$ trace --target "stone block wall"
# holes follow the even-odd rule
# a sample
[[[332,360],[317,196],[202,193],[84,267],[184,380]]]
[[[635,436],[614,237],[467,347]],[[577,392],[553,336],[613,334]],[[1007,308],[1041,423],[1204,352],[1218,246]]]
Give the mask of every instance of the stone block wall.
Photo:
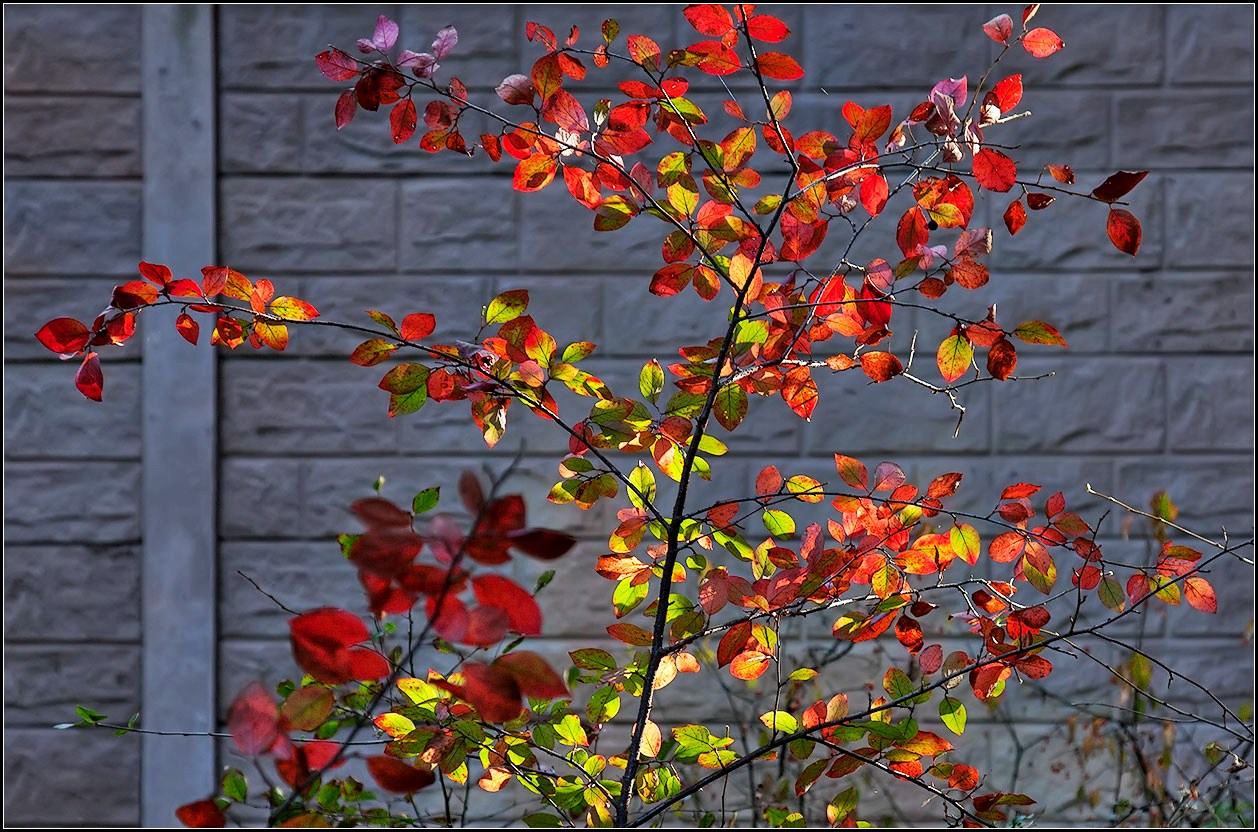
[[[717,468],[713,492],[745,491],[764,464],[828,479],[834,452],[901,462],[916,480],[962,470],[973,505],[988,505],[1005,483],[1029,478],[1099,516],[1085,483],[1139,505],[1166,488],[1191,527],[1249,537],[1253,526],[1253,8],[1238,6],[1062,7],[1040,12],[1069,46],[1046,62],[1011,53],[1001,69],[1026,75],[1028,119],[1008,131],[1026,159],[1072,163],[1083,184],[1119,169],[1152,171],[1132,200],[1146,232],[1139,259],[1116,252],[1104,237],[1102,208],[1058,203],[1009,241],[999,221],[1007,199],[984,199],[975,213],[998,231],[990,285],[967,300],[976,311],[997,302],[1001,321],[1043,318],[1060,324],[1070,351],[1024,350],[1019,374],[1057,373],[1044,381],[975,387],[959,438],[945,404],[910,385],[869,387],[846,375],[827,380],[812,425],[760,400]],[[140,258],[142,72],[136,53],[139,7],[6,7],[5,425],[6,445],[6,817],[17,823],[138,822],[139,745],[129,739],[49,731],[79,702],[119,715],[139,708],[140,343],[110,362],[105,406],[79,401],[68,369],[29,338],[43,320],[65,314],[89,315]],[[472,336],[478,307],[504,288],[529,287],[534,317],[560,339],[599,342],[591,371],[631,388],[642,361],[715,334],[725,317],[692,298],[659,299],[644,292],[659,258],[657,229],[644,217],[614,235],[595,234],[587,213],[555,185],[539,194],[512,193],[509,168],[391,145],[385,118],[363,113],[340,133],[331,124],[335,91],[310,60],[329,43],[349,45],[383,12],[400,21],[406,46],[453,22],[461,42],[445,66],[480,97],[533,59],[522,25],[536,19],[559,31],[576,21],[589,39],[606,16],[672,44],[692,36],[678,9],[660,6],[239,6],[216,10],[219,260],[313,302],[328,319],[358,321],[365,309],[433,312],[447,337]],[[355,526],[345,507],[383,474],[388,495],[403,501],[421,487],[452,484],[463,467],[505,464],[523,435],[528,448],[517,480],[534,520],[569,529],[583,539],[543,597],[551,642],[538,648],[557,657],[606,624],[611,586],[588,572],[606,539],[608,513],[557,509],[543,501],[564,441],[518,415],[499,450],[488,454],[461,406],[427,407],[420,416],[387,421],[376,372],[347,363],[354,336],[324,329],[296,332],[284,357],[239,350],[220,355],[218,576],[220,709],[250,677],[283,678],[286,620],[238,571],[296,609],[338,600],[358,604],[354,582],[330,537]],[[997,49],[978,27],[1005,7],[783,7],[806,78],[793,84],[798,131],[836,125],[843,100],[911,107],[940,78],[979,74]],[[1231,706],[1252,697],[1252,572],[1227,565],[1211,575],[1226,614],[1216,619],[1181,610],[1145,616],[1141,628],[1151,653],[1190,664]],[[1063,796],[1046,807],[1049,820],[1078,819],[1074,785],[1044,767],[1023,771],[1019,787]],[[709,716],[707,686],[666,689],[661,712],[677,722]],[[1008,772],[998,719],[974,715],[976,759]],[[1024,741],[1054,734],[1061,712],[1012,702]],[[1109,681],[1096,665],[1068,675],[1079,698],[1108,696]],[[920,313],[900,325],[929,343],[947,332]],[[1111,517],[1102,539],[1143,554]],[[720,86],[701,81],[695,98],[719,110]],[[45,49],[47,30],[74,45]],[[847,664],[852,685],[868,660]],[[522,581],[540,570],[519,564]]]

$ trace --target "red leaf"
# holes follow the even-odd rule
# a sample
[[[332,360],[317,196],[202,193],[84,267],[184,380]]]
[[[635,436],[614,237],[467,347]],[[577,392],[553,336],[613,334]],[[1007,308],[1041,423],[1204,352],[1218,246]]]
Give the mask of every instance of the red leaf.
[[[489,574],[476,577],[472,582],[475,595],[480,604],[501,609],[506,615],[511,630],[524,636],[537,636],[541,634],[542,614],[533,596],[512,581],[502,576]]]
[[[661,50],[657,43],[645,35],[629,35],[626,42],[631,60],[649,70],[653,70],[659,67],[661,56]]]
[[[811,375],[811,369],[802,366],[792,369],[783,380],[782,395],[784,400],[795,414],[806,420],[810,419],[818,400],[818,388]]]
[[[1016,349],[1007,339],[1001,339],[992,346],[989,353],[987,366],[990,374],[1001,381],[1009,378],[1016,367],[1017,360]]]
[[[513,186],[515,190],[526,192],[538,191],[550,184],[556,174],[557,166],[554,158],[547,154],[537,153],[528,156],[519,162],[516,168],[513,179]]]
[[[973,172],[979,185],[989,190],[1000,192],[1008,192],[1016,183],[1017,171],[1015,163],[1007,156],[999,151],[988,148],[982,148],[975,156],[973,164]]]
[[[207,799],[179,806],[175,811],[176,817],[184,826],[192,828],[220,828],[226,826],[226,817],[214,800]]]
[[[1137,255],[1142,239],[1142,228],[1137,218],[1131,212],[1121,209],[1111,208],[1107,221],[1107,233],[1112,243],[1121,251],[1133,256]]]
[[[431,335],[435,328],[435,316],[429,313],[415,313],[407,316],[403,319],[400,330],[401,337],[406,340],[413,341],[421,340]]]
[[[468,614],[465,629],[461,637],[455,640],[478,647],[488,647],[496,644],[504,638],[511,624],[504,609],[496,606],[482,606],[471,610]]]
[[[1002,44],[1006,44],[1012,35],[1012,20],[1010,16],[1006,14],[1001,14],[983,25],[984,32],[995,41]]]
[[[889,352],[864,352],[860,357],[861,369],[875,382],[883,382],[887,381],[903,372],[903,366],[897,357]]]
[[[1007,228],[1011,236],[1016,235],[1026,223],[1027,215],[1020,197],[1010,204],[1004,213],[1003,218]]]
[[[1048,194],[1033,192],[1028,192],[1026,195],[1028,207],[1032,210],[1041,210],[1049,206],[1055,201],[1055,197]]]
[[[331,684],[340,684],[356,679],[381,678],[388,673],[386,662],[383,675],[370,677],[356,675],[356,671],[370,671],[375,674],[380,668],[379,663],[351,655],[352,652],[379,656],[367,650],[350,651],[349,647],[367,641],[370,635],[366,627],[358,617],[342,610],[331,608],[320,608],[295,617],[289,623],[291,640],[295,659],[300,667],[319,681]]]
[[[1010,111],[1020,103],[1023,93],[1022,74],[1014,74],[1004,79],[995,85],[988,95],[1003,114]]]
[[[929,237],[929,232],[926,221],[918,207],[914,206],[908,209],[898,222],[897,231],[897,243],[906,258],[919,247],[927,244]]]
[[[97,402],[102,401],[103,389],[103,373],[100,366],[98,353],[93,352],[86,355],[76,374],[75,381],[76,388],[86,397]]]
[[[393,143],[398,144],[406,142],[413,136],[417,125],[417,118],[416,109],[412,99],[408,97],[395,105],[390,112],[390,121]]]
[[[784,22],[773,16],[760,14],[752,16],[747,22],[747,32],[753,39],[774,43],[783,41],[791,32]]]
[[[792,81],[803,77],[804,71],[800,65],[791,57],[782,53],[768,52],[758,56],[757,65],[761,73],[766,77],[782,81]]]
[[[860,189],[860,201],[871,216],[877,216],[886,204],[889,196],[889,189],[888,184],[883,176],[876,174],[865,177],[861,182]]]
[[[1103,183],[1093,190],[1092,195],[1098,199],[1108,202],[1113,202],[1120,199],[1135,188],[1148,175],[1148,171],[1119,171],[1106,179]]]
[[[978,787],[980,783],[980,776],[976,769],[967,765],[955,765],[952,770],[949,780],[949,787],[965,791],[969,791]]]
[[[353,57],[339,49],[331,49],[318,54],[316,60],[319,69],[328,79],[336,82],[349,80],[356,77],[359,71],[358,63]]]
[[[1050,174],[1058,181],[1064,184],[1074,184],[1075,180],[1075,176],[1071,167],[1067,165],[1060,166],[1049,164],[1047,168]]]
[[[195,345],[199,337],[199,326],[197,322],[185,312],[181,312],[176,321],[176,327],[179,334],[192,344]]]
[[[336,129],[339,130],[343,128],[351,122],[356,114],[357,106],[357,101],[355,96],[353,90],[345,90],[338,98],[334,110],[334,118]]]
[[[708,74],[720,76],[732,74],[741,69],[741,63],[737,54],[722,42],[709,40],[699,42],[688,47],[686,51],[698,58],[697,67],[702,71]]]
[[[928,675],[936,672],[942,667],[943,661],[943,653],[941,645],[937,644],[933,644],[921,651],[918,657],[918,662],[923,672]]]
[[[1026,33],[1023,37],[1022,43],[1027,52],[1037,58],[1046,58],[1064,47],[1064,43],[1056,33],[1046,28],[1036,28]]]
[[[367,498],[355,502],[350,506],[351,510],[369,530],[392,529],[399,529],[410,530],[412,519],[411,515],[391,502],[382,498]]]
[[[1206,579],[1192,577],[1184,580],[1184,594],[1189,604],[1202,612],[1213,614],[1217,614],[1217,601],[1215,591]]]
[[[493,661],[493,668],[509,673],[518,686],[521,694],[537,698],[552,699],[570,696],[570,692],[562,679],[539,654],[529,651],[514,651]]]
[[[435,776],[431,770],[417,767],[397,758],[382,755],[367,758],[366,762],[369,772],[378,785],[384,790],[402,794],[409,794],[419,791],[435,782]]]
[[[74,354],[86,347],[91,338],[91,333],[84,324],[75,319],[69,318],[57,318],[47,323],[34,335],[47,349],[60,354]]]
[[[588,118],[583,108],[574,96],[562,89],[557,89],[546,99],[541,112],[542,118],[555,124],[562,129],[572,133],[583,133],[588,131],[589,127]]]
[[[627,623],[618,623],[606,627],[608,634],[619,641],[632,646],[650,646],[653,642],[652,634],[640,627]]]
[[[553,560],[568,552],[576,544],[576,539],[567,533],[546,529],[525,529],[511,532],[507,534],[511,546],[533,557],[545,560]]]
[[[351,362],[364,367],[373,366],[387,359],[392,353],[398,349],[397,345],[381,339],[371,339],[357,346],[348,358]]]
[[[733,677],[746,681],[751,681],[764,674],[770,665],[771,656],[757,650],[749,650],[738,654],[731,662],[730,671]]]
[[[733,29],[734,25],[733,19],[727,10],[719,4],[696,4],[687,7],[683,13],[686,18],[694,28],[702,34],[719,37],[725,35]]]
[[[518,717],[523,710],[519,686],[512,672],[502,668],[493,667],[477,662],[468,662],[464,667],[465,687],[459,695],[466,699],[486,722],[495,723],[507,722]]]
[[[1028,483],[1016,483],[1005,488],[1002,492],[1001,499],[1019,499],[1032,496],[1042,490],[1041,486]]]
[[[259,682],[253,682],[238,695],[228,710],[227,725],[234,744],[246,756],[258,756],[268,751],[279,737],[279,708],[266,687]]]
[[[470,513],[475,514],[479,513],[485,504],[485,495],[476,474],[469,470],[465,470],[461,473],[458,483],[458,490],[461,501]]]

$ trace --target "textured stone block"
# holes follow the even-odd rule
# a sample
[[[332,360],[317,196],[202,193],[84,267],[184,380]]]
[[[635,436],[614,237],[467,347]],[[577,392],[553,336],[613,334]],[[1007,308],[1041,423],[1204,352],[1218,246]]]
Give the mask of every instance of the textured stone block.
[[[75,362],[57,366],[42,363],[7,366],[5,372],[6,433],[9,439],[7,454],[10,459],[83,457],[129,459],[139,458],[141,450],[140,388],[140,364],[133,362],[111,362],[104,364],[106,406],[93,406],[75,389],[73,381]]]
[[[402,195],[398,250],[399,265],[405,270],[458,272],[513,271],[517,263],[516,231],[513,212],[514,196],[506,192],[509,186],[504,180],[496,180],[480,185],[464,179],[444,180],[423,179],[405,182],[402,186]],[[489,188],[502,190],[498,193],[487,193]]]
[[[39,93],[64,92],[80,94],[84,91],[138,93],[141,86],[142,53],[140,47],[142,8],[134,5],[96,5],[89,10],[63,6],[34,6],[6,8],[4,15],[5,29],[5,91],[9,93],[24,91]],[[50,37],[55,37],[56,49],[49,48]]]
[[[5,186],[7,243],[5,253],[5,267],[8,272],[45,275],[90,274],[134,275],[140,256],[141,188],[140,183],[64,181],[45,181],[10,181]]]
[[[1029,67],[1023,75],[1026,92],[1015,112],[1031,111],[1032,116],[998,126],[984,129],[985,140],[1017,148],[1007,153],[1016,160],[1028,179],[1041,172],[1046,164],[1069,164],[1076,170],[1093,167],[1103,168],[1110,164],[1111,125],[1110,114],[1110,94],[1102,91],[1041,89],[1042,81],[1034,76],[1037,67]],[[1121,164],[1129,169],[1133,162],[1127,161],[1136,150],[1129,143],[1117,142]],[[993,76],[993,83],[1013,73],[1002,65]],[[1056,186],[1046,171],[1042,181]],[[1016,189],[1009,194],[1010,199],[1021,190]],[[1056,55],[1042,63],[1052,63]]]
[[[230,542],[223,544],[220,551],[219,602],[220,635],[224,638],[287,638],[290,615],[262,592],[268,592],[287,607],[300,611],[326,606],[335,606],[354,611],[366,610],[364,595],[353,565],[344,559],[336,541],[324,541],[264,543]],[[255,581],[263,591],[254,586],[248,579]]]
[[[1089,270],[1115,269],[1148,271],[1160,266],[1163,248],[1172,248],[1179,233],[1171,223],[1171,240],[1162,240],[1163,211],[1162,196],[1167,177],[1154,172],[1124,199],[1132,204],[1126,206],[1142,223],[1143,241],[1136,259],[1120,251],[1109,241],[1106,230],[1106,215],[1101,206],[1084,204],[1079,200],[1063,197],[1045,210],[1029,212],[1028,222],[1011,240],[1001,218],[1014,195],[983,193],[984,200],[991,203],[991,221],[996,237],[995,247],[987,262],[994,274],[1015,270],[1065,271],[1071,273]],[[1083,189],[1100,184],[1114,170],[1083,171],[1076,169],[1076,176]],[[1116,161],[1117,166],[1131,169],[1131,157],[1120,153]]]
[[[1166,242],[1168,263],[1172,266],[1201,267],[1207,266],[1251,268],[1254,242],[1253,207],[1253,172],[1230,173],[1183,173],[1168,177],[1167,238]]]
[[[4,281],[4,344],[7,361],[38,359],[48,364],[56,364],[72,383],[74,370],[66,368],[56,356],[35,339],[34,334],[44,323],[58,317],[73,317],[90,324],[108,301],[113,286],[122,281],[96,278],[16,278],[6,275]],[[133,359],[142,355],[142,338],[136,337],[126,344],[126,353]]]
[[[297,174],[304,172],[302,163],[306,129],[302,119],[303,96],[291,93],[227,92],[219,97],[218,147],[220,172],[224,174],[286,173]],[[329,120],[322,128],[335,133],[334,125]]]
[[[76,177],[139,177],[142,173],[140,153],[140,125],[141,103],[139,98],[67,98],[52,102],[45,98],[29,98],[8,96],[5,103],[6,138],[5,143],[5,161],[7,176]]]
[[[431,275],[385,276],[365,276],[348,277],[320,276],[297,280],[292,291],[318,307],[321,320],[336,321],[380,329],[365,313],[370,309],[379,309],[391,315],[399,323],[408,314],[419,312],[434,314],[437,320],[434,343],[473,339],[480,324],[480,308],[493,297],[488,280],[473,276],[447,278]],[[369,336],[363,333],[348,332],[329,327],[311,326],[293,331],[287,352],[298,355],[331,356],[345,361],[356,346]]]
[[[1157,93],[1138,92],[1119,96],[1116,103],[1115,144],[1124,156],[1133,159],[1123,165],[1166,167],[1177,166],[1246,167],[1253,157],[1253,134],[1249,128],[1253,121],[1253,100],[1251,96],[1224,91],[1198,91],[1193,92]]]
[[[140,589],[140,553],[136,546],[21,546],[9,545],[6,560],[8,575],[5,588],[5,631],[10,641],[56,639],[86,641],[94,639],[139,640],[141,608]],[[79,695],[88,695],[86,688]]]
[[[1161,449],[1165,434],[1165,370],[1158,361],[1119,361],[1097,358],[1047,364],[1040,359],[1021,360],[1018,375],[1033,376],[1051,370],[1055,377],[1009,385],[996,396],[995,447],[1002,452],[1121,451],[1155,451]]]
[[[980,28],[986,19],[978,7],[963,9],[914,5],[897,7],[891,15],[882,7],[844,7],[840,10],[823,6],[806,7],[802,30],[806,81],[810,87],[818,85],[828,90],[867,87],[909,86],[926,94],[939,79],[980,73],[987,63],[988,40]]]
[[[220,182],[222,228],[220,243],[223,259],[247,274],[253,271],[343,272],[393,270],[396,266],[395,238],[396,228],[396,185],[391,181],[224,178]]]
[[[319,535],[308,532],[298,522],[302,496],[301,461],[296,459],[279,459],[227,457],[222,459],[218,484],[220,512],[219,533],[223,539],[280,538],[307,538]]]
[[[1207,537],[1219,538],[1221,526],[1225,526],[1233,539],[1253,535],[1254,512],[1253,468],[1250,459],[1233,455],[1217,457],[1204,456],[1136,459],[1122,461],[1117,464],[1118,493],[1109,492],[1132,505],[1145,505],[1156,492],[1164,490],[1180,508],[1179,524]]]
[[[1238,672],[1245,668],[1245,646],[1239,642],[1245,637],[1249,619],[1245,612],[1254,610],[1255,594],[1252,567],[1238,560],[1232,555],[1223,555],[1202,569],[1200,576],[1209,582],[1215,592],[1218,608],[1218,614],[1209,614],[1199,611],[1185,602],[1176,607],[1165,607],[1165,614],[1168,619],[1168,636],[1179,639],[1195,636],[1236,636],[1236,652],[1233,661],[1240,665]],[[1203,562],[1217,554],[1217,550],[1171,530],[1170,535],[1175,540],[1203,552]],[[1248,665],[1251,675],[1253,666],[1252,652],[1248,652]]]
[[[1002,70],[1009,72],[1021,71],[1028,86],[1055,84],[1094,86],[1156,84],[1161,80],[1165,59],[1163,40],[1165,9],[1157,6],[1064,6],[1044,7],[1030,23],[1030,27],[1047,27],[1056,32],[1067,44],[1064,49],[1046,59],[1036,59],[1019,47],[1014,47],[1002,62]],[[1018,13],[1010,11],[1016,22]]]
[[[838,452],[851,456],[867,453],[908,454],[927,451],[946,453],[983,452],[989,447],[986,413],[991,410],[990,395],[983,387],[972,387],[958,394],[958,400],[968,409],[958,435],[954,438],[959,413],[951,408],[948,399],[901,378],[876,385],[857,367],[832,379],[819,375],[820,400],[809,424],[803,426],[805,450],[810,454],[826,455]],[[919,341],[918,359],[923,366],[914,365],[913,372],[930,383],[943,384],[931,355],[930,342]],[[906,361],[907,350],[895,353]]]
[[[520,263],[527,269],[544,270],[550,273],[574,272],[585,276],[625,271],[633,272],[647,283],[654,272],[663,265],[659,247],[669,230],[662,222],[646,214],[640,214],[622,228],[612,232],[593,231],[594,213],[575,201],[561,182],[554,182],[541,192],[519,194]]]
[[[74,706],[82,705],[103,713],[123,724],[139,708],[140,682],[140,649],[138,645],[98,645],[10,644],[5,647],[5,717],[7,725],[31,725],[78,721]]]
[[[98,825],[134,826],[139,823],[140,759],[140,740],[138,736],[116,737],[106,731],[56,731],[44,728],[11,728],[6,731],[9,748],[4,756],[4,773],[8,794],[5,807],[6,823],[36,826],[75,826]]]
[[[328,90],[334,87],[317,69],[313,57],[333,45],[360,57],[355,45],[358,38],[371,36],[377,14],[385,14],[400,23],[401,32],[394,56],[404,47],[420,53],[429,50],[435,32],[447,23],[457,26],[460,41],[454,52],[443,62],[437,80],[444,83],[454,74],[470,86],[492,87],[513,70],[515,31],[510,10],[486,15],[484,7],[451,5],[398,6],[394,5],[366,9],[355,6],[275,6],[226,10],[219,24],[224,49],[221,65],[224,85],[230,88],[260,87]]]
[[[5,543],[105,543],[139,540],[139,520],[140,471],[138,462],[123,461],[57,462],[23,462],[6,462],[5,514],[6,518]]]
[[[1238,272],[1233,274],[1153,275],[1117,279],[1113,284],[1112,325],[1112,346],[1116,351],[1191,352],[1196,353],[1253,351],[1253,318],[1251,314],[1254,282],[1252,276]]]
[[[472,158],[448,151],[433,153],[421,149],[420,142],[427,129],[421,118],[416,135],[402,146],[393,143],[386,113],[359,112],[352,123],[338,130],[334,126],[335,89],[324,93],[299,96],[301,102],[303,151],[299,161],[304,172],[338,172],[366,173],[399,172],[429,176],[436,174],[482,174],[493,170],[507,176],[513,168],[510,156],[497,166],[484,153],[477,151]],[[469,146],[485,133],[498,133],[498,125],[485,115],[469,109],[464,111],[459,120],[460,131]],[[501,103],[492,92],[481,92],[472,97],[476,104],[492,107]],[[415,98],[420,113],[435,96],[430,93]],[[506,183],[486,184],[490,188],[507,189]]]
[[[1168,77],[1173,84],[1201,83],[1214,81],[1244,83],[1253,81],[1254,43],[1252,37],[1255,20],[1253,8],[1240,4],[1204,4],[1199,6],[1170,6],[1166,8],[1168,31],[1174,34],[1169,40]]]
[[[1254,436],[1254,419],[1253,398],[1245,394],[1253,388],[1253,363],[1247,358],[1216,357],[1170,360],[1167,365],[1170,424],[1169,443],[1177,451],[1205,450],[1226,451],[1252,451]]]
[[[1026,320],[1042,320],[1056,327],[1066,340],[1071,351],[1105,352],[1109,344],[1110,321],[1117,312],[1109,302],[1109,287],[1116,279],[1104,274],[1000,273],[993,274],[991,282],[973,295],[974,302],[964,304],[971,318],[981,317],[977,311],[993,303],[997,305],[997,321],[1010,330]],[[1034,356],[1061,364],[1071,360],[1071,353],[1052,348],[1028,345],[1014,339],[1020,358]],[[986,362],[986,351],[980,351],[982,362]]]

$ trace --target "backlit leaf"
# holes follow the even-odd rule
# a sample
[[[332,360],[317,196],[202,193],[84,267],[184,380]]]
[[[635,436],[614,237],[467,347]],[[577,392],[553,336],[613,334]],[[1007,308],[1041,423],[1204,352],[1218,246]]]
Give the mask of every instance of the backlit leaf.
[[[1133,256],[1137,254],[1142,241],[1142,228],[1138,219],[1130,212],[1123,209],[1112,208],[1109,213],[1107,221],[1107,233],[1114,246],[1123,252]]]
[[[1026,33],[1023,37],[1022,43],[1027,52],[1037,58],[1044,58],[1050,56],[1064,47],[1064,42],[1055,32],[1046,28],[1036,28]]]

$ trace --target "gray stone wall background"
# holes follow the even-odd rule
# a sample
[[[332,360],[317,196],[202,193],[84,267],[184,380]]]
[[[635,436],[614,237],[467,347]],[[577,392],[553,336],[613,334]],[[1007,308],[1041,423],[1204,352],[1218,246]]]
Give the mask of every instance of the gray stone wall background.
[[[1009,241],[998,219],[1007,199],[980,203],[997,236],[990,287],[965,301],[974,311],[997,301],[1002,321],[1044,318],[1061,326],[1070,351],[1024,350],[1019,372],[1056,370],[1049,381],[977,387],[958,440],[947,407],[915,387],[867,387],[848,375],[829,380],[811,426],[760,400],[717,469],[715,488],[744,492],[762,465],[832,478],[832,452],[900,461],[916,480],[963,470],[970,504],[988,506],[1004,484],[1025,479],[1059,490],[1091,520],[1103,507],[1083,492],[1084,482],[1139,505],[1166,488],[1193,528],[1253,534],[1253,8],[1241,6],[1044,7],[1039,21],[1062,34],[1068,49],[1046,62],[1010,55],[1007,72],[1024,71],[1032,117],[1013,131],[1028,162],[1071,162],[1084,185],[1118,169],[1152,171],[1132,200],[1146,232],[1139,259],[1117,253],[1105,239],[1100,208],[1059,203]],[[123,718],[142,709],[140,561],[140,342],[106,357],[106,404],[85,403],[72,386],[72,372],[30,337],[50,317],[91,317],[140,259],[163,260],[141,242],[142,187],[140,6],[5,7],[5,820],[22,824],[137,824],[143,762],[135,738],[50,730],[80,703]],[[535,51],[521,36],[527,19],[562,30],[575,21],[589,39],[605,17],[678,46],[693,36],[676,7],[640,6],[228,6],[217,8],[219,260],[313,302],[328,319],[361,320],[363,309],[434,312],[445,336],[471,335],[478,307],[503,288],[529,287],[532,314],[559,339],[599,342],[591,371],[630,386],[642,361],[716,332],[720,310],[644,292],[658,260],[657,229],[644,217],[617,234],[595,236],[588,215],[555,186],[537,195],[511,193],[508,168],[391,145],[384,118],[362,115],[340,134],[331,126],[335,87],[318,74],[311,57],[329,43],[348,46],[384,12],[401,22],[403,46],[423,45],[446,22],[458,26],[461,43],[444,68],[486,98],[503,76],[530,66]],[[236,572],[241,571],[296,609],[340,600],[357,608],[361,598],[330,537],[354,526],[345,508],[383,474],[388,494],[401,501],[426,485],[452,486],[460,469],[485,462],[502,466],[525,436],[528,454],[518,479],[533,518],[582,536],[544,600],[548,638],[539,649],[557,659],[606,625],[611,587],[588,568],[605,544],[608,513],[559,510],[543,502],[563,441],[517,414],[499,452],[487,455],[462,406],[427,407],[419,417],[387,421],[376,373],[347,363],[352,335],[298,330],[281,358],[238,350],[219,357],[218,666],[205,669],[223,708],[248,678],[282,679],[291,669],[283,614]],[[911,107],[939,78],[980,74],[995,49],[978,27],[1006,7],[776,7],[795,33],[787,45],[809,73],[794,85],[797,132],[836,124],[843,100]],[[1184,610],[1144,617],[1140,630],[1150,652],[1203,679],[1229,705],[1252,699],[1252,572],[1223,566],[1212,576],[1224,614],[1214,619]],[[1014,694],[1019,736],[1045,760],[1069,760],[1058,706]],[[973,711],[967,758],[996,772],[1011,770],[1004,725]],[[1019,786],[1053,794],[1047,817],[1069,819],[1079,771],[1054,774],[1043,764]],[[688,681],[663,692],[667,720],[711,718],[711,689]],[[1058,675],[1076,701],[1112,698],[1107,672],[1088,662]],[[838,683],[858,691],[877,657],[863,652],[845,663]],[[1112,516],[1102,538],[1116,551],[1144,552]],[[896,333],[941,337],[935,321],[909,316]],[[694,97],[717,110],[721,90],[707,83]]]

